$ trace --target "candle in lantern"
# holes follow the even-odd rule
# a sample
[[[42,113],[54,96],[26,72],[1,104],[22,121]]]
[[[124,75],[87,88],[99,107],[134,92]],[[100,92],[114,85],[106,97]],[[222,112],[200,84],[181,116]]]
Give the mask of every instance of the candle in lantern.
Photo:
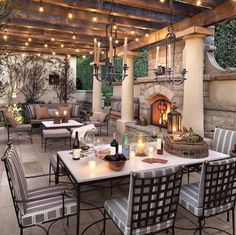
[[[136,150],[138,154],[145,154],[145,147],[143,142],[142,139],[139,139],[137,143],[137,147]]]
[[[158,64],[159,54],[159,46],[157,46],[156,49],[156,59],[155,68],[158,68]]]
[[[89,160],[88,163],[88,165],[90,169],[94,169],[96,166],[96,161],[94,160]]]
[[[113,40],[111,36],[109,39],[109,62],[112,63],[113,63],[113,43],[112,42]]]
[[[124,53],[123,64],[127,64],[127,38],[125,38],[124,43]]]
[[[59,116],[59,112],[57,110],[55,113],[56,118],[57,117]]]
[[[65,116],[67,116],[67,111],[65,109],[63,112],[64,117]]]

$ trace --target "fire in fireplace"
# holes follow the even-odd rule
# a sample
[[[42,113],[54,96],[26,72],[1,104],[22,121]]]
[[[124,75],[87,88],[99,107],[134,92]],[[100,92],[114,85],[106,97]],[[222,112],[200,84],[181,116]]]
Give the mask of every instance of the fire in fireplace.
[[[165,96],[161,95],[155,95],[149,98],[149,103],[151,106],[151,124],[165,128],[167,128],[167,115],[171,110],[171,103]]]

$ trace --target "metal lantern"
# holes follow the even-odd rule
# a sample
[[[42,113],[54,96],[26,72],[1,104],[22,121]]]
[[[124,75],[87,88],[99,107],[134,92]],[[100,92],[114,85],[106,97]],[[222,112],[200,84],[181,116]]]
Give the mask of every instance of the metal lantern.
[[[181,114],[177,111],[176,110],[176,106],[174,105],[173,104],[172,111],[167,114],[167,130],[169,134],[173,134],[176,133],[181,132]]]

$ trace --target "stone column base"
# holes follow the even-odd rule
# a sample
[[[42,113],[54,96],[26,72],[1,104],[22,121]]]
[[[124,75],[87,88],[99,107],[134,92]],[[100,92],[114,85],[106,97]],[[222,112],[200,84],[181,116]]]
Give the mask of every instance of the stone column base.
[[[130,121],[119,119],[116,121],[116,131],[121,134],[124,134],[126,130],[126,124],[129,123],[133,123],[136,121],[132,120],[134,121]]]

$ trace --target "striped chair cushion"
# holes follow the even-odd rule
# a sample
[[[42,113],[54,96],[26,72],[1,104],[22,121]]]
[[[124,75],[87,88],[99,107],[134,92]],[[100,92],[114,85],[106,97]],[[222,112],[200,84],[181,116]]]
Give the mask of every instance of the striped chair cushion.
[[[120,198],[118,199],[107,200],[104,205],[104,207],[106,211],[110,216],[115,223],[124,234],[125,235],[131,234],[130,233],[131,228],[127,226],[126,227],[127,215],[128,199],[126,198]],[[173,220],[168,220],[167,222],[161,223],[155,224],[155,225],[143,228],[134,230],[133,229],[132,234],[138,235],[142,235],[151,233],[155,232],[171,227],[173,224]]]
[[[179,199],[179,204],[190,212],[196,216],[202,216],[203,214],[203,208],[198,206],[199,188],[199,183],[192,183],[194,184],[190,184],[182,186],[181,189]],[[234,203],[227,203],[225,205],[213,208],[207,209],[204,210],[204,216],[208,216],[223,212],[233,207],[234,205]]]
[[[229,154],[229,153],[233,148],[234,150],[234,144],[236,144],[236,131],[228,130],[219,128],[215,128],[213,140],[213,150],[217,151],[222,153]]]
[[[13,183],[13,189],[17,200],[26,200],[27,198],[28,188],[25,176],[25,174],[21,160],[14,146],[12,146],[10,150],[11,151],[8,151],[6,159],[6,164],[8,165],[9,171],[10,176]],[[25,207],[24,204],[23,207]]]
[[[58,196],[50,198],[27,203],[25,212],[22,216],[22,226],[29,226],[52,220],[59,218],[63,216],[62,205],[62,196]],[[68,186],[60,184],[59,185],[51,186],[29,191],[28,194],[28,199],[36,199],[41,197],[53,195],[58,194],[65,190],[69,190]],[[66,191],[70,197],[65,196],[65,215],[72,215],[77,213],[77,205],[76,200],[71,192],[70,193]]]
[[[77,118],[80,117],[80,105],[76,104],[72,105],[71,113],[71,117]]]

